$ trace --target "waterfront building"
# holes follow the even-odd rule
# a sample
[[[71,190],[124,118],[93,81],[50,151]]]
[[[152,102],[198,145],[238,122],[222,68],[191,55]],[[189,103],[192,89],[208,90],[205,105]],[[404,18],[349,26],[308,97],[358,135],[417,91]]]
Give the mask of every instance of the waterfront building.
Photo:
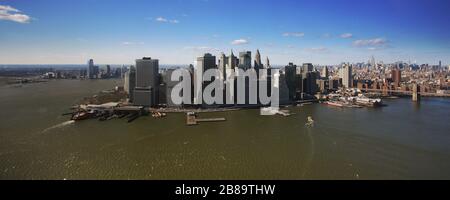
[[[136,60],[136,84],[134,92],[134,104],[144,106],[155,106],[158,104],[159,74],[159,61],[156,59],[152,59],[149,57],[144,57],[144,58]]]
[[[134,90],[136,83],[136,69],[133,67],[135,66],[130,66],[129,70],[125,72],[124,81],[124,91],[128,94],[129,98],[129,102],[133,102],[134,96]]]
[[[134,97],[133,104],[139,106],[145,106],[150,107],[155,105],[155,103],[156,102],[152,101],[153,96],[155,96],[153,92],[152,92],[154,88],[148,87],[150,88],[140,88],[136,87],[134,91]]]
[[[297,66],[292,63],[290,63],[284,68],[285,72],[284,76],[286,80],[286,84],[288,89],[289,95],[289,99],[291,100],[295,100],[296,96],[297,84],[297,75],[296,77],[297,71]]]
[[[286,73],[280,70],[278,81],[279,81],[278,84],[275,84],[275,89],[278,89],[279,91],[279,103],[282,104],[288,104],[290,101],[289,94],[289,90],[286,79]]]
[[[340,70],[340,77],[342,80],[342,86],[345,88],[352,88],[353,79],[352,76],[352,66],[348,64],[344,64]]]
[[[111,69],[110,65],[107,65],[106,68],[106,76],[109,77],[111,76]]]
[[[217,68],[216,63],[216,57],[209,53],[205,53],[202,57],[198,57],[197,59],[196,68],[196,72],[194,75],[194,83],[195,88],[194,90],[195,92],[194,103],[198,105],[203,103],[203,92],[207,85],[208,85],[214,81],[214,77],[211,81],[203,81],[203,75],[207,70]]]
[[[315,71],[311,71],[311,72],[304,73],[303,80],[303,93],[305,93],[311,95],[315,95],[317,92],[318,91],[317,86],[317,81],[316,81],[319,75],[319,72]]]
[[[94,63],[93,59],[90,59],[88,62],[87,72],[88,76],[89,79],[93,79],[98,78],[99,71],[99,67],[94,65]]]

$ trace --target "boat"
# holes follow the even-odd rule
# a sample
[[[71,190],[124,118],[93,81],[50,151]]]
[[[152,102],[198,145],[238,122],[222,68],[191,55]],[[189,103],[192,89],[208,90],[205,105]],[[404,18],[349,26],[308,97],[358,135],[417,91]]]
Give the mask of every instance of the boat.
[[[342,104],[338,102],[332,101],[328,101],[325,103],[332,106],[343,107],[343,104]]]
[[[77,121],[83,120],[87,119],[91,117],[93,113],[89,112],[81,111],[83,112],[78,112],[73,115],[71,119]]]
[[[314,126],[314,121],[311,116],[308,116],[307,121],[308,122],[304,124],[307,126],[312,127]]]
[[[358,105],[373,107],[381,106],[382,104],[382,100],[378,98],[370,98],[360,95],[362,96],[355,97],[355,103]]]

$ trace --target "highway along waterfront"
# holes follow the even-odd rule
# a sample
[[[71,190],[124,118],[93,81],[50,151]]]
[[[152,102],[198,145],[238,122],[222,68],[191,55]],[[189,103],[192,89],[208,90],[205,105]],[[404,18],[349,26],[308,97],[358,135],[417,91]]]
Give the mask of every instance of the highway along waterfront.
[[[386,106],[377,108],[343,108],[316,103],[308,105],[289,107],[290,116],[260,116],[258,109],[240,110],[217,113],[201,113],[201,118],[225,118],[226,121],[190,126],[186,126],[186,113],[168,113],[165,118],[141,117],[130,123],[126,123],[126,119],[71,121],[61,114],[67,112],[69,107],[77,103],[83,98],[122,84],[120,80],[52,80],[52,81],[15,87],[6,85],[0,87],[0,179],[450,179],[450,134],[448,129],[450,104],[450,99],[442,98],[423,97],[419,104],[412,102],[410,98],[384,99]],[[314,126],[304,126],[310,115],[314,120]]]

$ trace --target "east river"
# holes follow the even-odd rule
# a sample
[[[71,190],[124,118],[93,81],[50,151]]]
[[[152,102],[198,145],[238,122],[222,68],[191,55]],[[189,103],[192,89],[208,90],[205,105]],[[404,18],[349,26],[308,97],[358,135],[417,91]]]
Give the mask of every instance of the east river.
[[[185,126],[185,114],[170,114],[165,118],[142,117],[128,124],[125,119],[114,119],[109,121],[87,120],[74,123],[61,114],[69,111],[69,107],[84,97],[93,95],[102,90],[110,89],[122,82],[115,80],[82,81],[77,80],[57,80],[49,82],[25,85],[18,87],[7,85],[0,86],[0,179],[207,179],[450,179],[450,98],[423,98],[419,105],[406,98],[383,100],[388,106],[379,108],[339,108],[316,104],[287,108],[294,114],[288,117],[276,116],[260,116],[258,109],[202,114],[199,117],[226,117],[226,122],[205,123],[195,126]],[[309,115],[316,121],[314,127],[304,126]]]

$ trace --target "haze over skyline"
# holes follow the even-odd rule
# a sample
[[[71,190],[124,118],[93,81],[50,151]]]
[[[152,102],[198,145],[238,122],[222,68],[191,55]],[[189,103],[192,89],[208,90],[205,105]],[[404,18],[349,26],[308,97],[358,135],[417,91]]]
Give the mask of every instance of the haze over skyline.
[[[299,63],[310,62],[316,64],[337,64],[343,62],[366,62],[372,55],[377,59],[385,62],[408,61],[420,63],[438,64],[440,59],[444,65],[450,64],[450,27],[448,27],[450,2],[446,0],[369,0],[365,1],[347,0],[336,1],[288,0],[273,1],[263,0],[156,0],[150,1],[139,0],[131,1],[111,0],[107,1],[91,0],[68,1],[64,0],[0,0],[0,64],[84,64],[91,57],[96,63],[121,64],[132,64],[137,57],[149,56],[159,59],[161,64],[192,64],[197,56],[209,51],[217,56],[221,52],[228,54],[232,48],[236,54],[245,49],[254,52],[259,49],[263,57],[268,56],[273,65],[284,65],[290,62]]]

